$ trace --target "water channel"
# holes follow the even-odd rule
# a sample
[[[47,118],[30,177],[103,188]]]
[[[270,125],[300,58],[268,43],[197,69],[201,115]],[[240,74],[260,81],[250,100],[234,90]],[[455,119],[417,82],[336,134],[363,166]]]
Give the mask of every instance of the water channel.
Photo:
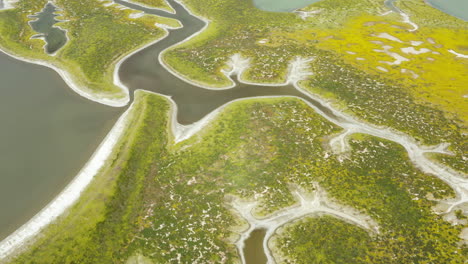
[[[236,99],[260,96],[296,96],[308,101],[327,114],[337,118],[329,109],[298,90],[292,85],[265,86],[240,83],[235,77],[236,86],[230,89],[220,90],[212,90],[194,86],[170,73],[159,63],[157,59],[160,53],[169,47],[177,43],[186,39],[203,28],[205,24],[199,19],[189,14],[187,10],[173,0],[167,1],[173,6],[176,11],[175,15],[158,10],[139,7],[121,0],[114,1],[126,6],[153,14],[176,18],[183,24],[183,28],[174,30],[170,30],[170,35],[162,40],[138,52],[123,62],[120,68],[119,73],[120,78],[123,83],[132,90],[130,95],[134,89],[142,89],[169,96],[174,100],[178,108],[177,118],[178,122],[185,125],[193,123],[199,120],[214,110],[227,103]]]
[[[256,229],[252,231],[249,237],[245,242],[244,252],[244,256],[247,264],[266,264],[268,260],[265,253],[263,246],[263,242],[266,235],[266,229]]]

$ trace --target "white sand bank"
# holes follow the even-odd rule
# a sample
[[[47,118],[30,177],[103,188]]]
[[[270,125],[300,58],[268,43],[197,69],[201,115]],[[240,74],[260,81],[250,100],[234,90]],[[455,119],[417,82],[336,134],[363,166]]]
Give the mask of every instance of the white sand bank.
[[[375,221],[352,208],[339,205],[332,202],[328,199],[326,194],[317,184],[315,187],[316,191],[312,194],[307,194],[299,190],[294,191],[297,201],[297,205],[277,212],[272,215],[265,218],[257,218],[253,213],[258,203],[257,201],[243,201],[239,199],[235,200],[232,204],[233,207],[239,214],[249,225],[248,229],[241,234],[239,239],[236,243],[242,263],[246,263],[243,249],[246,241],[254,229],[266,229],[266,234],[263,241],[263,248],[268,260],[268,264],[276,263],[268,242],[278,228],[288,223],[306,216],[312,216],[317,213],[327,214],[347,221],[363,228],[373,233],[379,233],[379,228]]]
[[[56,198],[25,224],[4,240],[0,242],[0,259],[4,258],[14,251],[22,246],[24,242],[30,239],[36,235],[45,227],[52,222],[65,211],[69,208],[79,199],[81,194],[86,188],[105,163],[124,131],[126,126],[128,113],[132,107],[131,107],[122,115],[88,162],[80,172]]]

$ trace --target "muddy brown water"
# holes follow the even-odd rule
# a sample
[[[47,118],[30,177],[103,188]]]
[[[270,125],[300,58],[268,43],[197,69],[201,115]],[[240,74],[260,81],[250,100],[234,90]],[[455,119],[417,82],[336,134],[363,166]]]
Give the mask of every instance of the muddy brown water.
[[[252,231],[252,232],[245,242],[244,251],[244,255],[246,264],[266,264],[268,260],[265,254],[265,251],[263,247],[263,241],[265,237],[266,233],[266,229],[256,229]]]

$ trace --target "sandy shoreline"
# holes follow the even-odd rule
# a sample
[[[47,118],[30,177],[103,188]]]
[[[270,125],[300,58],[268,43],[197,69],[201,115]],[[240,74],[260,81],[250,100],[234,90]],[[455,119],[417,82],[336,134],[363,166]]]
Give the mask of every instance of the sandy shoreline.
[[[97,94],[89,92],[84,90],[77,84],[75,82],[72,77],[72,74],[65,70],[63,70],[51,63],[40,60],[31,59],[15,55],[9,52],[4,50],[3,47],[0,47],[0,52],[18,60],[33,64],[39,65],[47,67],[56,71],[69,87],[75,92],[81,96],[92,101],[109,106],[114,107],[121,107],[126,106],[129,102],[129,92],[126,86],[119,86],[124,93],[125,97],[121,99],[113,99],[104,97],[103,94]]]
[[[26,223],[9,236],[0,242],[0,259],[4,258],[23,245],[23,243],[39,233],[45,227],[52,222],[75,203],[79,199],[81,194],[86,188],[105,163],[124,132],[127,122],[127,117],[133,106],[133,103],[121,116],[87,163],[78,174],[57,197]]]
[[[82,191],[87,187],[107,159],[111,154],[117,141],[123,133],[128,113],[134,104],[132,104],[122,115],[89,160],[74,179],[69,183],[65,189],[31,219],[10,235],[0,242],[0,259],[7,257],[27,241],[34,237],[45,227],[52,222],[78,200]],[[0,48],[0,52],[5,54],[18,60],[47,67],[56,71],[71,89],[81,96],[95,102],[114,107],[122,107],[127,105],[130,99],[129,94],[129,90],[119,79],[118,72],[122,63],[129,57],[143,49],[156,43],[168,36],[168,30],[162,29],[166,32],[164,36],[141,47],[129,53],[117,62],[114,69],[113,78],[114,84],[122,89],[128,95],[120,100],[101,98],[96,97],[96,95],[87,93],[81,89],[72,79],[71,74],[64,70],[61,70],[51,63],[45,62],[41,60],[34,60],[14,55]]]
[[[263,242],[263,246],[264,252],[268,260],[268,264],[276,263],[272,252],[273,248],[268,245],[271,238],[279,228],[289,223],[302,218],[316,214],[323,214],[332,216],[337,218],[342,219],[369,231],[371,233],[379,233],[379,228],[376,222],[369,217],[361,214],[356,210],[352,208],[343,206],[336,204],[329,200],[325,192],[316,185],[316,190],[312,195],[308,195],[300,190],[295,190],[293,193],[296,197],[297,202],[294,206],[281,210],[265,218],[260,219],[255,217],[252,213],[257,204],[257,201],[252,202],[244,201],[238,199],[234,201],[232,205],[237,212],[249,225],[248,229],[241,233],[240,237],[236,243],[236,246],[239,252],[241,261],[244,264],[246,263],[244,252],[245,241],[249,238],[251,233],[256,229],[265,229],[266,233]]]
[[[402,18],[404,23],[411,25],[414,28],[407,31],[412,32],[413,32],[419,29],[419,27],[416,23],[412,22],[409,15],[396,6],[395,7],[395,2],[397,1],[388,1],[388,0],[384,2],[387,6],[387,4],[391,5],[394,9],[395,10],[390,9],[390,10],[380,15],[386,15],[393,12],[397,11],[397,13],[399,13]]]
[[[13,9],[14,8],[14,4],[19,0],[3,0],[3,8],[0,9],[1,10]]]

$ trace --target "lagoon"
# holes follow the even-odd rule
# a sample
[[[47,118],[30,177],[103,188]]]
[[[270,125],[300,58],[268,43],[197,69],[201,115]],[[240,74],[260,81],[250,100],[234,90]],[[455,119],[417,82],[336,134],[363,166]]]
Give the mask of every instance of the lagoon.
[[[468,1],[466,0],[426,0],[426,2],[435,8],[436,8],[446,13],[451,15],[462,19],[466,21],[468,21]]]
[[[52,70],[41,66],[19,61],[0,52],[0,161],[0,241],[14,231],[31,218],[50,202],[78,173],[124,110],[97,104],[79,96],[69,88],[59,75]]]
[[[441,11],[458,18],[468,21],[468,0],[425,0],[425,4],[426,3],[434,8],[438,9]],[[384,3],[389,9],[397,13],[401,13],[401,10],[395,6],[395,3],[400,0],[385,0]]]
[[[61,21],[54,18],[59,14],[55,14],[58,10],[51,2],[47,3],[42,11],[34,15],[28,16],[32,19],[29,23],[34,30],[40,34],[35,35],[34,38],[42,38],[46,43],[45,47],[45,51],[49,54],[54,54],[62,47],[66,44],[67,40],[66,32],[60,28],[53,25]]]
[[[322,0],[253,0],[255,6],[260,9],[267,11],[276,12],[290,12],[300,8],[302,8],[314,3]]]

